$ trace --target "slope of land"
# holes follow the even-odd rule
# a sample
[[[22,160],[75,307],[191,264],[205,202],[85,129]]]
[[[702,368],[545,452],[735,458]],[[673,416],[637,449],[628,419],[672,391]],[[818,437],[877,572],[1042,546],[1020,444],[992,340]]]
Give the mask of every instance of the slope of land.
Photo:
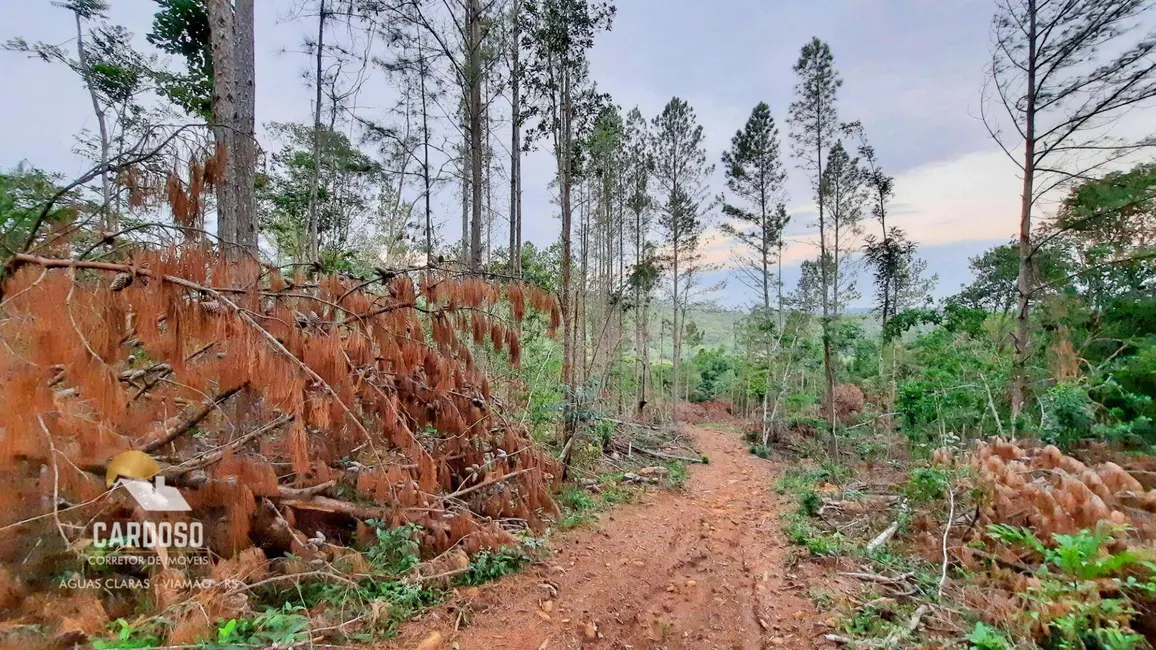
[[[800,577],[790,572],[787,543],[782,539],[777,520],[786,503],[771,491],[773,465],[747,454],[736,436],[708,429],[690,428],[710,463],[693,468],[684,493],[652,492],[640,504],[623,506],[604,516],[601,529],[585,529],[553,542],[550,556],[521,573],[480,589],[465,590],[457,601],[410,624],[398,640],[381,647],[388,650],[409,648],[436,632],[462,650],[547,650],[575,648],[653,649],[710,648],[751,650],[780,647],[801,648],[824,647],[822,618],[807,597]]]

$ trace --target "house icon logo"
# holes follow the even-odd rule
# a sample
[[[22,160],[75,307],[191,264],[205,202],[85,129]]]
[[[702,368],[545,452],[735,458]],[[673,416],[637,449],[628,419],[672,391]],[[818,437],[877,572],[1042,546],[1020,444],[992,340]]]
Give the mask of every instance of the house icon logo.
[[[190,511],[191,507],[176,488],[165,485],[165,479],[159,472],[159,467],[156,462],[144,452],[133,450],[121,453],[110,461],[106,473],[106,487],[113,488],[119,485],[125,488],[143,510],[153,512],[171,512]]]
[[[163,476],[157,475],[152,483],[146,480],[125,478],[120,478],[117,483],[125,488],[143,510],[154,512],[168,512],[191,511],[190,505],[176,488],[165,485],[165,480]]]

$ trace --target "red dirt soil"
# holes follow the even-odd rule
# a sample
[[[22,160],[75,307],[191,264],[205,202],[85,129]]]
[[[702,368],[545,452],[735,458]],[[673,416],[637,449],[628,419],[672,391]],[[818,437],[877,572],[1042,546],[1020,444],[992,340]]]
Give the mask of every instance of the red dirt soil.
[[[406,626],[400,638],[379,648],[383,650],[410,649],[436,631],[443,635],[446,643],[432,647],[477,650],[645,649],[650,650],[701,649],[751,650],[782,647],[795,649],[832,647],[821,636],[827,629],[807,596],[803,579],[785,568],[789,549],[780,532],[779,513],[789,505],[772,491],[774,464],[748,455],[736,434],[689,427],[711,464],[693,466],[685,494],[650,492],[640,504],[617,507],[601,519],[600,530],[586,528],[553,540],[551,557],[485,588],[463,590],[453,604],[437,609]]]

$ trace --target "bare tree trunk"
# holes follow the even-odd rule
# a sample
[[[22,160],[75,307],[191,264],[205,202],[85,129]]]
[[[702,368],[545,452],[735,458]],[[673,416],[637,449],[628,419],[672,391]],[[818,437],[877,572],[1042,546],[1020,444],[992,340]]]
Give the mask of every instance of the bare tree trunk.
[[[326,0],[320,0],[319,8],[317,40],[316,44],[314,118],[313,147],[313,174],[310,190],[309,213],[309,228],[307,252],[308,261],[317,264],[320,260],[319,223],[318,211],[321,158],[321,121],[324,30],[327,15],[326,8]]]
[[[236,199],[237,211],[236,222],[237,242],[247,254],[256,256],[258,252],[258,233],[255,190],[257,151],[255,130],[254,0],[235,0],[235,26],[234,24],[237,79],[236,84],[238,119],[234,136],[236,145]]]
[[[482,263],[483,161],[482,138],[482,117],[483,105],[481,87],[481,0],[468,0],[467,11],[467,23],[468,43],[467,50],[469,79],[467,80],[469,94],[468,107],[472,187],[472,210],[470,226],[470,245],[469,266],[471,270],[480,270]]]
[[[782,274],[782,265],[783,249],[782,232],[781,229],[778,241],[778,254],[777,258],[778,270],[776,281],[777,287],[777,300],[778,322],[780,332],[782,331],[783,325],[783,296],[782,291],[783,287]]]
[[[509,272],[516,276],[521,276],[521,136],[520,57],[521,45],[520,18],[521,0],[513,0],[512,7],[511,78],[510,82],[511,102],[510,195]]]
[[[213,128],[219,172],[215,187],[217,202],[217,233],[225,253],[231,255],[235,254],[237,214],[236,197],[236,165],[235,134],[237,125],[236,92],[235,86],[236,74],[234,58],[234,13],[230,0],[209,0],[208,8],[211,30],[210,37],[214,65],[212,107]]]
[[[834,398],[835,376],[831,348],[830,325],[831,309],[828,292],[830,286],[826,261],[827,253],[824,194],[821,185],[818,194],[818,204],[820,235],[820,273],[823,293],[822,300],[822,334],[825,384],[828,409],[828,417],[831,429],[832,443],[835,459],[838,460],[838,441],[837,437]],[[818,178],[822,180],[822,140],[820,135],[818,142]],[[819,128],[815,131],[821,134],[823,129]]]
[[[100,139],[100,155],[101,167],[105,170],[101,172],[102,194],[102,203],[100,208],[102,216],[102,228],[109,232],[116,229],[116,215],[111,211],[112,197],[112,189],[108,170],[111,147],[107,124],[106,113],[100,104],[96,88],[89,74],[91,69],[85,45],[81,13],[75,12],[77,36],[77,53],[82,75],[88,88],[93,110],[97,120]]]
[[[1014,438],[1018,415],[1022,412],[1026,398],[1028,379],[1026,365],[1030,350],[1028,322],[1030,302],[1032,272],[1031,211],[1033,201],[1035,165],[1035,123],[1036,113],[1037,19],[1036,0],[1028,0],[1029,27],[1028,32],[1027,76],[1024,135],[1025,143],[1019,238],[1019,266],[1017,278],[1017,325],[1014,339],[1014,377],[1011,404],[1011,430]]]
[[[560,304],[563,317],[563,378],[565,397],[562,438],[566,445],[567,453],[563,458],[564,474],[568,471],[573,446],[571,442],[576,433],[575,406],[576,393],[574,383],[574,344],[571,336],[574,329],[574,315],[571,309],[571,268],[572,254],[571,237],[572,225],[571,126],[570,121],[572,113],[568,70],[563,67],[560,72],[561,82],[559,97],[560,119],[556,136],[555,151],[558,162],[562,227],[561,232],[562,249],[561,290]]]
[[[423,154],[423,194],[425,215],[425,242],[426,264],[431,266],[433,262],[431,194],[431,182],[429,157],[430,141],[428,95],[426,86],[428,71],[426,67],[426,59],[424,53],[419,53],[420,58],[419,69],[420,88],[422,112]]]
[[[483,102],[482,115],[482,125],[485,135],[483,139],[484,145],[484,160],[483,165],[485,184],[485,206],[484,210],[485,218],[485,249],[484,264],[488,266],[492,261],[492,235],[494,216],[492,200],[492,192],[493,180],[492,176],[493,168],[492,128],[490,124],[488,106],[490,102]]]
[[[679,384],[680,362],[681,328],[679,324],[679,313],[680,309],[679,298],[679,252],[678,248],[680,244],[677,234],[674,239],[672,258],[673,296],[672,329],[672,389],[671,393],[673,401],[672,408],[672,422],[677,423],[677,407],[680,395],[678,388]]]

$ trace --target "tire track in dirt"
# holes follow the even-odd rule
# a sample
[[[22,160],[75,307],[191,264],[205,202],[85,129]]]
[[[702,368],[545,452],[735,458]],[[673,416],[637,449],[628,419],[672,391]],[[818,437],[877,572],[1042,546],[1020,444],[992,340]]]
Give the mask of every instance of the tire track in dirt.
[[[484,588],[463,590],[454,604],[434,610],[406,626],[401,637],[381,650],[410,648],[435,629],[463,650],[515,650],[614,649],[662,650],[691,649],[759,650],[779,647],[796,649],[831,647],[822,637],[822,619],[804,593],[784,575],[788,548],[779,530],[778,515],[787,504],[771,491],[775,465],[748,455],[736,435],[691,426],[710,464],[692,467],[685,494],[653,491],[639,504],[617,507],[602,518],[599,529],[586,529],[565,535],[551,543],[552,557]],[[468,616],[469,626],[460,624]]]

